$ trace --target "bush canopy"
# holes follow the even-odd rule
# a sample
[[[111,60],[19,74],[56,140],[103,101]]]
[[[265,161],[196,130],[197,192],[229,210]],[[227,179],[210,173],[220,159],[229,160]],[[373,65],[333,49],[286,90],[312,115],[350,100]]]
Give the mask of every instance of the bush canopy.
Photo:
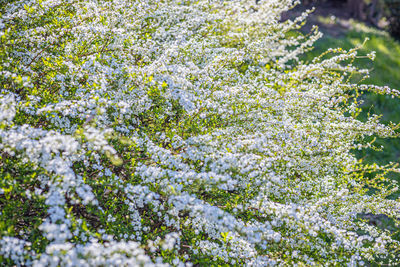
[[[244,1],[178,0],[20,0],[0,2],[0,259],[1,265],[34,266],[196,266],[348,265],[352,266],[375,263],[400,264],[398,234],[395,229],[400,219],[400,205],[397,185],[385,177],[389,171],[398,171],[396,163],[383,166],[365,163],[354,156],[354,149],[374,148],[373,137],[396,137],[397,124],[383,125],[376,114],[365,120],[359,120],[362,93],[367,91],[399,97],[397,90],[354,82],[353,77],[368,77],[368,70],[358,69],[352,63],[359,57],[375,57],[374,53],[359,56],[356,48],[346,51],[340,48],[329,50],[309,62],[302,62],[298,57],[307,52],[321,35],[315,27],[307,36],[298,31],[306,19],[308,11],[296,19],[282,21],[281,14],[297,4],[291,0]],[[373,222],[372,216],[383,218]]]

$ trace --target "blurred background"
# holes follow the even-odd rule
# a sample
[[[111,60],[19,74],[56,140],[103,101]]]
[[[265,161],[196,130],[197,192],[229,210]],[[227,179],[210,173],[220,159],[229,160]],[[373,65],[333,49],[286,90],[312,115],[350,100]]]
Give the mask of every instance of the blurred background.
[[[316,15],[322,17],[333,16],[339,19],[347,20],[352,19],[380,29],[388,31],[394,38],[399,39],[400,37],[400,0],[303,0],[301,5],[297,7],[297,10],[308,9],[314,7],[316,8]]]
[[[350,49],[363,43],[365,39],[370,38],[359,52],[364,55],[372,51],[376,51],[376,57],[374,61],[362,58],[357,60],[354,64],[370,70],[370,78],[361,82],[385,86],[400,90],[400,0],[302,0],[302,3],[283,16],[288,18],[299,15],[305,10],[315,7],[315,11],[310,15],[302,31],[307,34],[313,25],[318,25],[320,31],[324,34],[323,38],[316,43],[314,49],[302,60],[307,61],[320,54],[329,48],[341,47],[345,49]],[[400,99],[393,99],[389,96],[367,94],[362,97],[364,102],[360,119],[364,120],[368,114],[383,114],[382,120],[386,123],[390,121],[400,124]],[[383,165],[392,162],[400,162],[400,139],[378,139],[374,144],[378,146],[384,145],[384,151],[376,151],[369,149],[355,152],[358,157],[364,159],[367,163],[376,162]],[[391,174],[390,177],[400,182],[400,174]]]

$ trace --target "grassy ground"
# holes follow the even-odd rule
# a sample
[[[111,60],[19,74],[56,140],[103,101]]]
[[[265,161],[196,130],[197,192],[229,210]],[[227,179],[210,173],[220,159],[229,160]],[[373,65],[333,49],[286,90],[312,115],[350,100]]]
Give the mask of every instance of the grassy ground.
[[[321,53],[329,48],[341,47],[344,49],[350,49],[363,43],[366,38],[369,39],[360,51],[360,54],[367,54],[372,51],[376,51],[376,57],[374,61],[368,59],[360,58],[355,64],[363,68],[368,68],[371,73],[370,78],[363,82],[378,85],[386,85],[394,89],[400,89],[400,42],[396,41],[385,32],[368,27],[363,24],[348,20],[346,25],[349,29],[344,32],[342,26],[341,33],[337,36],[331,35],[332,27],[323,38],[316,43],[315,49],[306,56],[304,60],[308,60]],[[400,122],[400,99],[396,99],[386,96],[368,94],[362,97],[364,100],[362,118],[369,114],[382,114],[384,123],[391,121],[396,123]],[[380,152],[374,151],[370,149],[357,152],[357,156],[364,159],[367,162],[376,162],[379,164],[386,164],[390,162],[400,162],[400,139],[377,139],[375,145],[384,145],[384,150]],[[319,20],[323,23],[338,23],[342,23],[334,19],[320,17]],[[391,174],[390,176],[400,182],[400,174]],[[320,29],[324,33],[324,26]]]

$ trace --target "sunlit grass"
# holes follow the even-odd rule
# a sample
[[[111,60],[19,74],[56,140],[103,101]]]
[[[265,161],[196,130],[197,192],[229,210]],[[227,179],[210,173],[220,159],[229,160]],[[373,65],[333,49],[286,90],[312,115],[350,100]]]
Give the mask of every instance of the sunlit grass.
[[[380,85],[386,85],[394,89],[400,89],[400,42],[396,41],[385,32],[368,27],[363,24],[351,21],[352,29],[347,32],[345,36],[337,37],[326,35],[315,44],[315,49],[308,54],[305,60],[309,60],[330,48],[342,47],[344,49],[350,49],[363,43],[366,38],[369,39],[359,51],[360,55],[369,53],[376,50],[376,57],[374,62],[367,58],[361,58],[354,64],[362,68],[366,68],[370,70],[370,77],[362,83]],[[387,123],[391,121],[396,123],[400,122],[400,99],[392,99],[392,97],[373,94],[368,94],[363,97],[364,100],[362,118],[365,118],[367,113],[374,114],[383,114],[383,122]],[[375,144],[378,146],[383,145],[385,148],[383,152],[368,150],[357,152],[358,156],[363,158],[368,162],[376,162],[381,164],[385,164],[391,162],[400,162],[400,144],[399,140],[391,139],[377,139]],[[400,175],[393,175],[396,179],[400,181]],[[332,19],[326,17],[325,21]]]

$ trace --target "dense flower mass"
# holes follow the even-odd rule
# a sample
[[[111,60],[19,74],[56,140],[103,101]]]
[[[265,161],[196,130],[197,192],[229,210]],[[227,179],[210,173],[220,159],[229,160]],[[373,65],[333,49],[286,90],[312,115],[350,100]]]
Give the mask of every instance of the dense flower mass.
[[[399,97],[399,91],[354,82],[354,77],[367,77],[368,70],[359,70],[353,65],[358,50],[331,49],[310,62],[303,62],[300,58],[321,35],[315,27],[307,36],[298,31],[307,16],[307,12],[296,19],[283,21],[280,14],[297,4],[290,0],[245,1],[241,0],[14,0],[0,5],[0,255],[1,265],[66,266],[180,266],[235,265],[258,266],[281,265],[360,265],[372,263],[400,264],[400,245],[394,229],[372,223],[367,215],[376,214],[398,227],[400,216],[400,201],[394,197],[398,191],[396,185],[385,178],[387,171],[397,171],[395,163],[385,166],[367,165],[353,155],[352,150],[374,147],[371,136],[396,137],[396,125],[383,125],[375,114],[364,120],[358,120],[361,93],[368,91]]]

